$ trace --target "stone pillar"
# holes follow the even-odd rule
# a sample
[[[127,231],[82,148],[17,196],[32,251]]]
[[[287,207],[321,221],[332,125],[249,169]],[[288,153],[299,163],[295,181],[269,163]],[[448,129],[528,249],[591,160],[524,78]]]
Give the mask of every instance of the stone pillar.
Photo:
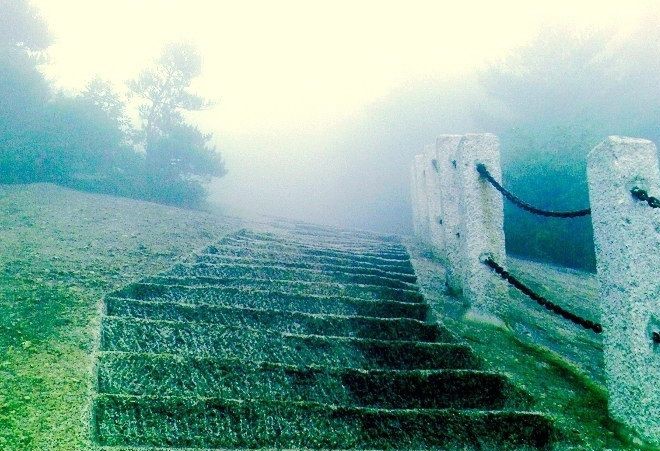
[[[427,177],[426,168],[426,159],[424,155],[416,155],[414,160],[416,176],[416,187],[417,209],[419,216],[419,227],[418,238],[428,242],[430,233],[429,214],[426,177]]]
[[[435,146],[431,145],[425,148],[425,164],[427,177],[426,178],[426,187],[429,216],[429,239],[438,257],[444,260],[446,256],[445,240],[443,214],[443,206],[441,198],[440,185],[440,176],[438,162],[436,157]]]
[[[416,169],[416,165],[413,159],[410,171],[410,196],[412,211],[413,232],[415,236],[419,236],[421,232],[421,218],[419,209],[417,173]]]
[[[592,150],[588,157],[588,179],[600,290],[601,314],[606,381],[609,394],[609,410],[612,417],[628,426],[654,445],[660,446],[660,345],[653,342],[653,333],[660,331],[660,209],[653,209],[647,203],[633,199],[631,189],[635,187],[645,190],[652,196],[660,197],[660,174],[655,144],[646,140],[611,136]]]
[[[463,135],[441,135],[436,142],[436,157],[439,173],[440,191],[443,210],[444,241],[446,253],[446,282],[449,293],[458,294],[462,291],[462,245],[463,241],[460,230],[460,213],[459,204],[460,200],[457,164],[457,149]]]
[[[503,202],[502,195],[480,176],[476,168],[476,164],[483,163],[496,180],[502,180],[500,162],[499,139],[493,134],[468,134],[461,139],[457,151],[457,173],[460,220],[459,231],[463,244],[462,258],[463,278],[463,293],[465,298],[471,305],[471,316],[492,321],[502,307],[506,305],[508,290],[503,281],[482,262],[486,257],[490,257],[504,268],[506,264],[505,243],[503,225]]]

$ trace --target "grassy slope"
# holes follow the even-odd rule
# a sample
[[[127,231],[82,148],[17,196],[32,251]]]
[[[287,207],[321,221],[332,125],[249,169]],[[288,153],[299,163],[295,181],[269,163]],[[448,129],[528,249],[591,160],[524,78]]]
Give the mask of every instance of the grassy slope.
[[[414,264],[428,301],[442,315],[445,326],[468,342],[487,363],[488,368],[500,370],[509,374],[518,387],[523,388],[536,398],[536,409],[552,415],[565,439],[560,448],[595,450],[610,449],[644,449],[642,444],[609,419],[607,412],[607,397],[604,385],[601,336],[585,330],[540,307],[515,289],[511,289],[502,314],[507,327],[502,328],[465,320],[463,316],[467,308],[460,299],[446,294],[444,284],[444,268],[426,247],[411,243]],[[597,286],[594,275],[559,267],[509,258],[508,269],[536,291],[550,300],[587,318],[598,321]]]
[[[104,293],[141,277],[168,268],[177,257],[184,256],[239,226],[236,220],[221,220],[202,213],[129,200],[81,193],[49,185],[0,187],[0,450],[84,450],[89,448],[87,411],[91,380],[90,375],[95,336],[98,329],[98,302]]]

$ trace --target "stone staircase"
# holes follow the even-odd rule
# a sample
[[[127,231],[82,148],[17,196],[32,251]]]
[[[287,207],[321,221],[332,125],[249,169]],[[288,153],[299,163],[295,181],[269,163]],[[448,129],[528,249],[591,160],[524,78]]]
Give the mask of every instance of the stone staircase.
[[[339,448],[536,449],[550,447],[553,432],[552,423],[543,415],[529,411],[530,397],[512,385],[505,376],[485,369],[471,350],[440,325],[427,323],[428,310],[406,251],[395,238],[366,233],[293,225],[276,233],[243,231],[226,237],[193,257],[192,262],[130,285],[106,296],[96,372],[96,390],[93,406],[93,432],[100,449]]]

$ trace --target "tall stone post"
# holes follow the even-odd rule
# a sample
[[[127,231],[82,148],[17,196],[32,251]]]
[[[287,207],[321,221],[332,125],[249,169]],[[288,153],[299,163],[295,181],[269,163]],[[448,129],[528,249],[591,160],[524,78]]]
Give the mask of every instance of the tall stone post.
[[[421,233],[421,213],[419,210],[418,189],[417,174],[416,165],[413,159],[410,171],[410,194],[412,210],[413,231],[415,236],[419,236]]]
[[[462,245],[463,241],[460,230],[460,213],[459,204],[460,200],[457,164],[457,149],[463,135],[441,135],[436,142],[435,156],[439,172],[440,191],[443,214],[444,239],[446,258],[446,283],[449,291],[454,294],[459,294],[462,290]]]
[[[419,216],[419,228],[418,237],[425,241],[429,240],[430,233],[429,214],[428,201],[427,184],[426,180],[427,176],[426,163],[426,157],[423,155],[416,155],[414,161],[416,176],[416,191],[417,209]]]
[[[600,290],[601,314],[606,381],[609,394],[609,410],[612,417],[628,426],[654,445],[660,446],[660,344],[654,343],[653,334],[660,331],[660,209],[651,208],[648,203],[637,200],[631,195],[631,188],[641,188],[656,197],[660,196],[660,174],[655,144],[646,140],[611,136],[592,150],[588,157],[588,179]]]
[[[483,262],[488,256],[502,266],[506,265],[505,242],[503,224],[503,202],[502,195],[480,176],[475,167],[481,162],[497,180],[502,180],[500,162],[499,139],[493,134],[468,134],[461,139],[457,151],[457,174],[460,218],[459,235],[463,242],[462,257],[463,283],[463,296],[471,305],[471,316],[492,321],[499,311],[507,302],[508,290],[501,279],[494,274]]]
[[[426,146],[424,154],[426,158],[425,164],[426,168],[426,187],[429,216],[429,236],[431,244],[438,255],[444,260],[446,256],[443,211],[444,207],[442,203],[440,187],[440,176],[438,162],[436,157],[435,146]]]

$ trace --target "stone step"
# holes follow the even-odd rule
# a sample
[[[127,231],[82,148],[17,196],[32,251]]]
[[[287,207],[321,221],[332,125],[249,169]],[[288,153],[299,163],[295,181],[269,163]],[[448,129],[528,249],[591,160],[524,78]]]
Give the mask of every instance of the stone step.
[[[197,263],[195,264],[178,264],[160,275],[171,275],[179,277],[210,277],[222,279],[239,279],[248,278],[289,281],[336,283],[348,284],[369,285],[411,291],[419,291],[417,285],[395,279],[361,274],[354,274],[338,271],[323,271],[308,269],[292,268],[263,265],[259,266],[248,264],[223,264]]]
[[[408,409],[415,408],[508,409],[530,407],[530,397],[517,389],[503,375],[475,370],[452,370],[412,371],[332,369],[317,367],[302,367],[269,363],[250,364],[242,361],[230,361],[213,358],[127,353],[101,353],[97,370],[97,391],[102,394],[121,394],[143,396],[238,399],[300,401],[346,406]]]
[[[212,356],[219,359],[237,359],[249,362],[262,362],[267,361],[292,365],[318,365],[332,367],[375,369],[381,368],[398,369],[477,369],[481,363],[467,346],[459,344],[372,340],[368,339],[306,335],[297,335],[232,327],[210,327],[204,324],[103,317],[101,327],[101,351],[109,351],[200,356]]]
[[[424,449],[432,448],[451,449],[514,449],[545,448],[549,446],[553,434],[552,423],[541,414],[510,411],[463,411],[454,409],[396,410],[339,407],[308,403],[252,401],[239,401],[216,399],[193,400],[184,398],[160,398],[108,395],[99,395],[94,399],[93,420],[96,437],[100,445],[159,447],[245,448]]]
[[[307,237],[311,240],[328,237],[329,238],[351,240],[364,240],[370,242],[382,243],[396,246],[401,244],[400,238],[392,235],[388,236],[382,235],[367,234],[347,232],[339,232],[319,230],[303,229],[296,227],[291,233],[303,237]]]
[[[405,318],[423,320],[427,318],[429,307],[426,303],[417,302],[381,301],[338,296],[306,295],[288,292],[268,291],[256,289],[229,287],[191,286],[173,284],[133,283],[105,297],[107,303],[112,298],[125,298],[148,301],[180,303],[192,305],[210,305],[274,310],[316,314],[332,314],[346,316],[355,316],[385,318]],[[267,280],[262,288],[270,287]]]
[[[386,340],[444,342],[456,341],[446,329],[416,320],[366,317],[355,317],[321,314],[314,314],[262,309],[203,305],[194,305],[166,302],[148,302],[124,299],[106,298],[106,315],[110,316],[171,321],[208,323],[214,325],[237,326],[255,329],[310,335],[340,336]]]
[[[396,243],[368,237],[355,237],[348,235],[338,235],[289,230],[274,232],[261,232],[244,229],[236,234],[241,236],[272,239],[307,244],[311,244],[317,246],[333,246],[346,248],[354,250],[361,250],[377,252],[398,253],[405,252],[405,248],[400,242]]]
[[[309,233],[298,231],[290,231],[285,233],[269,234],[270,237],[274,237],[283,240],[315,245],[332,246],[341,247],[373,252],[383,252],[399,254],[405,252],[405,247],[400,243],[393,243],[380,240],[367,238],[356,238],[348,236],[340,236],[327,234]]]
[[[395,301],[407,303],[424,303],[423,295],[417,291],[405,290],[372,285],[347,284],[333,283],[277,280],[250,278],[232,279],[223,279],[211,277],[186,277],[164,276],[152,276],[142,279],[146,283],[165,285],[180,285],[212,288],[217,287],[242,288],[293,294],[305,296],[321,296],[333,298],[339,298],[346,297],[367,300]]]
[[[250,256],[245,255],[247,252],[238,252],[244,255],[232,255],[232,251],[225,252],[225,247],[217,253],[205,253],[199,254],[195,257],[195,261],[200,263],[232,265],[239,264],[262,266],[271,265],[276,267],[302,269],[320,271],[339,272],[349,274],[364,275],[395,280],[411,284],[417,283],[417,277],[413,274],[399,273],[374,267],[355,266],[345,261],[343,265],[336,262],[315,262],[308,258],[301,259],[300,255],[290,254],[291,255],[271,254],[262,254],[254,253]]]
[[[215,254],[230,253],[236,257],[266,256],[276,259],[280,256],[287,256],[287,258],[322,263],[335,263],[345,265],[379,269],[398,273],[415,274],[410,261],[391,260],[373,257],[363,257],[349,252],[335,252],[327,250],[318,250],[282,243],[250,241],[238,238],[228,237],[222,240],[216,245],[209,246],[205,252]]]
[[[380,233],[366,230],[357,230],[341,228],[329,226],[322,226],[313,224],[297,222],[277,222],[285,229],[294,233],[309,233],[328,234],[332,236],[336,236],[362,238],[397,244],[401,244],[401,239],[397,235]]]
[[[360,257],[367,257],[378,258],[386,260],[403,261],[409,261],[409,256],[403,247],[397,251],[381,250],[377,248],[358,246],[321,243],[315,243],[307,241],[283,238],[270,234],[248,232],[240,235],[233,235],[226,238],[249,243],[261,244],[273,243],[284,244],[321,252],[333,252],[351,254]]]

